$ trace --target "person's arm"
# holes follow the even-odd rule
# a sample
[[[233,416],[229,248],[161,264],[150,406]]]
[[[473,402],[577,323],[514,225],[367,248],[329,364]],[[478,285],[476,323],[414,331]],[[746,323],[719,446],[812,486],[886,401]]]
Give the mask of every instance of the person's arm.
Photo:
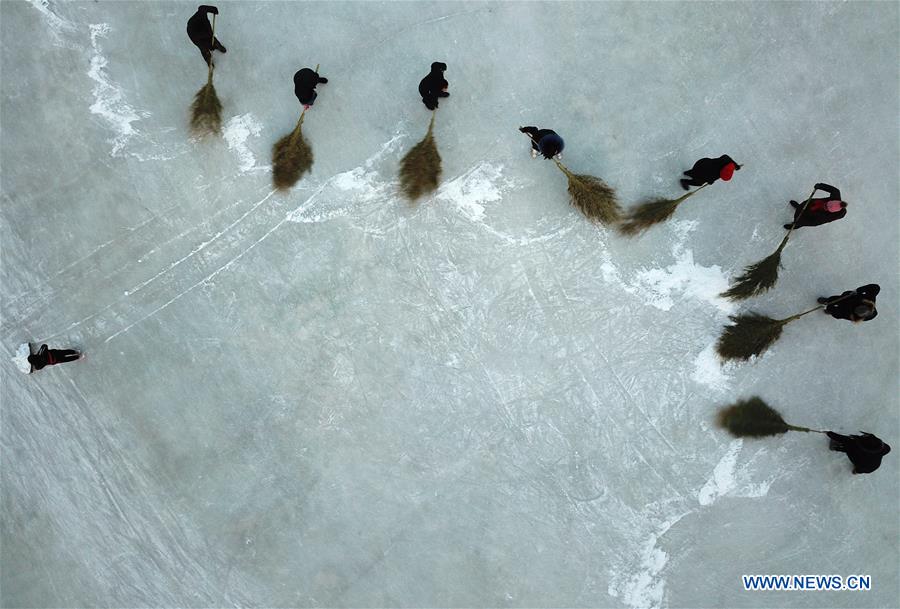
[[[210,5],[201,5],[198,10],[199,12],[206,13],[212,13],[218,16],[218,11],[217,7]]]
[[[825,183],[818,183],[814,185],[816,189],[823,190],[829,194],[829,198],[838,200],[842,200],[840,190],[832,186]]]
[[[318,74],[317,73],[318,79],[318,83],[322,84],[326,84],[328,81],[328,79],[324,77],[318,76]]]
[[[880,291],[880,286],[877,284],[868,284],[857,289],[856,292],[863,297],[870,300],[874,300],[877,295]]]

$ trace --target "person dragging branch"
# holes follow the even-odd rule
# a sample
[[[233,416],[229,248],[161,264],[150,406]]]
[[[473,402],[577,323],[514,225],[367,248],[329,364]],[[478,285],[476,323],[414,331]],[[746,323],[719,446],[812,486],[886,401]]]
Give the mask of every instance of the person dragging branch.
[[[824,312],[837,319],[843,319],[855,322],[869,321],[877,316],[877,311],[875,305],[877,295],[880,291],[880,286],[876,284],[869,284],[860,287],[855,290],[846,291],[839,295],[818,298],[817,303],[825,305]]]
[[[451,95],[447,92],[448,84],[443,74],[447,69],[447,64],[440,62],[432,62],[430,73],[421,80],[419,85],[418,90],[423,102],[428,109],[433,111],[438,108],[438,98],[445,98]]]
[[[226,49],[217,38],[214,39],[212,27],[207,17],[208,12],[218,16],[218,10],[215,6],[207,5],[200,5],[195,14],[191,16],[187,23],[187,33],[191,41],[197,46],[208,66],[211,65],[211,51],[216,50],[225,53]]]
[[[738,165],[729,155],[723,155],[715,159],[709,158],[703,158],[697,161],[691,169],[684,172],[690,179],[681,179],[680,184],[684,190],[689,190],[690,187],[699,187],[707,184],[711,184],[720,179],[724,181],[730,181],[733,175],[734,171],[741,169],[741,165]]]
[[[520,127],[519,131],[529,136],[531,143],[531,157],[536,159],[539,153],[547,160],[555,159],[560,161],[562,157],[562,152],[565,146],[564,141],[556,132],[550,129],[539,129],[533,126],[528,126],[524,127]]]
[[[320,76],[317,71],[307,68],[303,68],[294,74],[293,78],[295,94],[298,100],[304,107],[307,111],[313,105],[317,97],[317,93],[314,88],[319,84],[326,84],[328,79]]]
[[[842,200],[840,191],[836,188],[824,183],[817,183],[814,188],[826,192],[828,196],[811,199],[807,205],[793,200],[789,202],[795,211],[793,223],[783,224],[784,228],[788,230],[804,227],[817,226],[843,218],[847,213],[847,203]]]
[[[845,436],[828,430],[827,435],[830,439],[829,446],[830,450],[845,453],[853,465],[853,474],[860,474],[871,473],[878,469],[884,456],[890,452],[890,446],[874,435],[863,431],[860,435]]]

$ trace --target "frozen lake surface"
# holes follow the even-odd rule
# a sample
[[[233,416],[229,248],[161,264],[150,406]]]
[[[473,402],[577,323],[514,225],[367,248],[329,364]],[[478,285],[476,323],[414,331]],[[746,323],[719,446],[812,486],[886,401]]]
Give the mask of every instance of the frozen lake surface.
[[[222,138],[192,139],[187,110],[207,71],[184,29],[196,3],[2,1],[2,520],[1,606],[247,606],[892,607],[900,597],[898,323],[898,3],[220,3],[216,87],[225,109]],[[617,189],[624,204],[682,193],[676,180],[697,158],[729,154],[746,167],[681,205],[673,221],[631,241],[588,221],[568,204],[564,177],[552,163],[530,159],[520,124],[554,128],[566,139],[565,163],[574,171],[599,175]],[[815,305],[814,299],[872,282],[881,284],[878,319],[858,326],[817,314],[789,326],[778,344],[755,363],[720,367],[711,348],[730,313],[753,309],[779,318]],[[873,431],[895,448],[877,473],[861,476],[818,435],[794,433],[761,441],[733,441],[712,424],[719,405],[758,394],[797,424],[845,432]],[[774,250],[792,213],[786,201],[805,197],[820,180],[839,187],[850,206],[845,219],[792,236],[776,288],[741,306],[716,297],[743,267]],[[432,61],[446,61],[451,97],[440,104],[435,133],[445,172],[438,193],[412,206],[397,196],[398,160],[425,132],[429,117],[415,89]],[[319,64],[328,81],[303,126],[317,159],[311,173],[284,195],[271,189],[271,147],[298,119],[291,77],[298,68]],[[741,574],[870,574],[869,592],[745,592]],[[85,361],[22,376],[8,358],[27,340],[85,349]]]

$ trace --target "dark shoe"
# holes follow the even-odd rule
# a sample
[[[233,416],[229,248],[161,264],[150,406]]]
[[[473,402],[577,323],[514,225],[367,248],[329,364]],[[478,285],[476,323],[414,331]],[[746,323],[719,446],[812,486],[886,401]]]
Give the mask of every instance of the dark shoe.
[[[789,201],[790,205],[794,207],[795,208],[799,208],[800,206],[800,205],[797,201],[793,200]]]
[[[784,229],[789,230],[793,227],[794,227],[794,225],[789,223],[790,224],[785,224],[783,225]]]

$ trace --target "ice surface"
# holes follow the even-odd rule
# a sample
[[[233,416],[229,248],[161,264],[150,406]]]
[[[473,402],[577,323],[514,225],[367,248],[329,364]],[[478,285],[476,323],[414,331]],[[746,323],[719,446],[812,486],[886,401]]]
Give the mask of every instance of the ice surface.
[[[878,473],[858,477],[821,436],[795,433],[763,441],[734,441],[711,425],[717,405],[758,393],[795,423],[847,432],[872,430],[898,449],[898,3],[222,3],[216,31],[229,51],[218,60],[215,84],[224,105],[223,137],[195,142],[187,132],[188,108],[207,71],[183,29],[196,4],[103,2],[2,1],[2,457],[2,606],[314,606],[887,607],[898,602],[898,455],[890,453]],[[566,165],[607,179],[627,206],[647,197],[678,195],[678,175],[698,158],[727,153],[746,165],[729,184],[717,183],[681,206],[672,222],[631,241],[589,223],[567,203],[564,176],[550,163],[532,159],[518,125],[550,126],[566,137]],[[859,326],[816,315],[790,326],[776,346],[756,363],[720,368],[711,348],[729,313],[750,308],[777,316],[798,312],[822,295],[880,282],[879,318]],[[781,282],[766,296],[738,307],[717,298],[729,278],[776,247],[791,208],[818,180],[838,185],[851,205],[844,221],[798,231],[785,251]],[[435,195],[412,207],[396,196],[398,161],[428,126],[415,86],[434,60],[446,61],[451,97],[441,103],[435,127],[445,175]],[[291,78],[297,68],[318,64],[329,79],[303,126],[317,159],[311,173],[286,195],[271,190],[270,148],[298,119]],[[743,592],[740,574],[871,574],[871,592]],[[25,339],[85,349],[87,359],[24,377],[9,359]]]

